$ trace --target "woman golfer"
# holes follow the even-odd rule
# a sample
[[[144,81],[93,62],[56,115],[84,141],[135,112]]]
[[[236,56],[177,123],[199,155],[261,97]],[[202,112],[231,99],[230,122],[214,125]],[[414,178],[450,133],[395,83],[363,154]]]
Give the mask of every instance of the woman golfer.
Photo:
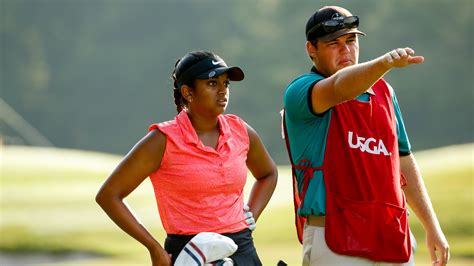
[[[277,169],[257,133],[239,117],[228,114],[224,115],[229,99],[229,81],[241,81],[244,77],[244,72],[238,67],[230,67],[216,54],[205,51],[196,51],[187,54],[176,63],[172,76],[174,81],[174,96],[178,114],[174,120],[151,125],[148,134],[136,144],[123,159],[101,187],[96,197],[96,201],[119,227],[146,247],[149,251],[153,265],[171,265],[188,241],[195,235],[201,232],[215,232],[232,238],[239,247],[231,257],[236,265],[262,265],[254,246],[250,229],[254,229],[255,223],[270,199],[277,183]],[[163,247],[135,217],[123,200],[128,195],[149,175],[152,182],[161,220],[167,236]],[[243,189],[246,182],[247,169],[256,179],[247,203],[248,207],[245,211]],[[252,212],[254,219],[246,219]]]

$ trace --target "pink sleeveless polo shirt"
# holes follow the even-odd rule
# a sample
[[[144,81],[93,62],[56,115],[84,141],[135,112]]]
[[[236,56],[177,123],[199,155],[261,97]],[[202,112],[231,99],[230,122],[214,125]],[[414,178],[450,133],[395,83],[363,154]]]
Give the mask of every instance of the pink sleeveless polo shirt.
[[[234,115],[221,115],[217,118],[220,129],[220,135],[216,149],[203,145],[192,125],[186,112],[182,111],[174,120],[157,124],[152,124],[148,130],[158,129],[167,136],[165,152],[159,169],[150,175],[154,190],[160,216],[164,228],[168,234],[192,235],[202,232],[231,233],[236,232],[248,227],[243,213],[243,191],[247,175],[246,159],[249,148],[249,138],[245,123],[238,117]]]

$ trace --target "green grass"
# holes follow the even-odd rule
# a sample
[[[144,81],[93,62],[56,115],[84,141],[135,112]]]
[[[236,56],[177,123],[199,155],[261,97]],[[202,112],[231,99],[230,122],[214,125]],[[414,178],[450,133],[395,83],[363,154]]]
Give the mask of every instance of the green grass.
[[[100,256],[81,261],[73,261],[59,265],[149,265],[148,253],[142,246],[122,232],[111,222],[94,201],[95,194],[102,183],[120,159],[113,155],[91,152],[60,149],[32,148],[8,146],[0,147],[0,251],[24,254],[39,252],[52,253],[83,252]],[[474,265],[473,162],[474,143],[415,153],[424,174],[424,179],[435,209],[450,244],[452,258],[449,265]],[[275,265],[280,258],[290,265],[301,265],[301,247],[296,238],[293,219],[290,172],[288,166],[279,166],[279,185],[274,196],[259,221],[254,236],[256,246],[264,265]],[[160,222],[150,182],[147,180],[126,200],[145,226],[162,242],[165,235]],[[424,243],[423,231],[416,217],[412,214],[410,221],[419,246],[416,256],[417,265],[428,265],[430,261]],[[245,194],[248,194],[252,179],[250,178]]]

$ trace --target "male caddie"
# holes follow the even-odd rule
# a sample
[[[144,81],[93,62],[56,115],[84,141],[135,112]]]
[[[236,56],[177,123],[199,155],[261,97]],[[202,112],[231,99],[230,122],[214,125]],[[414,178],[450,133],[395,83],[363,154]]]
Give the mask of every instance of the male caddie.
[[[358,64],[359,48],[358,36],[366,34],[358,30],[359,18],[343,8],[335,6],[326,6],[315,12],[308,20],[306,26],[306,50],[313,64],[311,71],[296,78],[288,85],[284,95],[284,123],[287,145],[293,169],[295,202],[298,213],[297,226],[299,233],[303,232],[303,265],[414,265],[413,255],[414,238],[411,238],[407,219],[407,202],[421,222],[426,233],[426,243],[434,265],[445,265],[449,258],[448,243],[442,231],[429,198],[410,146],[394,90],[382,77],[394,68],[404,68],[410,65],[422,63],[424,59],[409,48],[398,48],[368,62]]]

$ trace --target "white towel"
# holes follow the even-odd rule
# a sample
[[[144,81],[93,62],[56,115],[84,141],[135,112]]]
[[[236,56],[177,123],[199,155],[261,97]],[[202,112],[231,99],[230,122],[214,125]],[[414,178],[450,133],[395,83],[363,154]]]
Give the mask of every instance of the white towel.
[[[238,247],[231,238],[216,233],[208,232],[203,232],[198,234],[190,240],[179,254],[174,265],[181,266],[188,266],[197,265],[201,266],[210,265],[218,265],[229,266],[233,265],[233,261],[227,257],[235,253]]]

